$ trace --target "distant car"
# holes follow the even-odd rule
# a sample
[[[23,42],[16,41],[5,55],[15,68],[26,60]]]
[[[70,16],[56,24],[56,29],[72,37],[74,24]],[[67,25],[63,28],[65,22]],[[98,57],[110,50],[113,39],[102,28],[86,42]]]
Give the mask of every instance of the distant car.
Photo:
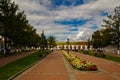
[[[1,51],[2,51],[1,47],[0,50]]]
[[[2,48],[0,48],[0,53],[2,53],[4,49]]]

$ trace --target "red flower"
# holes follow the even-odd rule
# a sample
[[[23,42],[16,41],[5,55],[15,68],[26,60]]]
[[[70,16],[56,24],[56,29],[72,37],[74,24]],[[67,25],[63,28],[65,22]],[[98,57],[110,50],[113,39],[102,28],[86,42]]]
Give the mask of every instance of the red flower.
[[[85,64],[87,63],[86,60],[82,60],[82,63]]]

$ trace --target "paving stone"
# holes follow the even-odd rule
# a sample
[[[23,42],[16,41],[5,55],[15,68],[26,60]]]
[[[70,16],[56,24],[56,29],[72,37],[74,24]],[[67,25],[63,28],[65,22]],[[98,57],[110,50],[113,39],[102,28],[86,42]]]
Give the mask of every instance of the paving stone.
[[[68,61],[64,58],[66,57],[62,56],[61,51],[55,51],[52,53],[44,59],[35,65],[31,68],[21,74],[14,79],[15,80],[120,80],[120,63],[118,63],[111,61],[101,58],[97,58],[92,56],[76,53],[78,52],[69,52],[71,53],[78,56],[79,57],[80,57],[97,65],[97,66],[99,70],[97,71],[76,71],[75,69],[71,69],[70,65],[66,65],[68,64]]]

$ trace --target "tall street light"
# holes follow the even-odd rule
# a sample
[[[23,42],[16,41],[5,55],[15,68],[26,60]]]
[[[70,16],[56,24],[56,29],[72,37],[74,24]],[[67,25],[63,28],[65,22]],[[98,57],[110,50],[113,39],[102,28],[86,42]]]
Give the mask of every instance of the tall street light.
[[[6,49],[5,42],[5,37],[1,36],[0,36],[2,44],[2,47],[1,48],[3,49],[3,53],[6,54],[6,50],[5,47]]]
[[[67,38],[67,52],[69,55],[69,38]]]

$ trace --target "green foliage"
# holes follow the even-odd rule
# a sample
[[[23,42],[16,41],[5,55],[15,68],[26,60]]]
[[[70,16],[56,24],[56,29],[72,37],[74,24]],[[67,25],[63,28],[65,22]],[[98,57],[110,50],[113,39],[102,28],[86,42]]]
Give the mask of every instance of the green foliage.
[[[56,46],[56,41],[55,37],[51,36],[49,36],[47,40],[48,40],[48,44],[50,48],[52,48]]]
[[[105,46],[104,42],[105,44],[105,42],[102,32],[103,31],[98,30],[96,31],[92,34],[92,44],[94,48],[101,48]]]
[[[85,50],[84,49],[83,54],[89,54],[89,51]]]
[[[46,57],[47,55],[51,53],[51,51],[47,50],[41,50],[39,53],[39,57],[42,58]]]
[[[69,42],[69,45],[86,45],[88,43],[86,42]],[[65,42],[57,42],[57,45],[67,45],[67,41]]]
[[[41,34],[40,39],[40,46],[43,50],[48,47],[48,43],[46,37],[44,33],[44,30]]]
[[[90,37],[87,41],[87,49],[89,49],[92,43],[90,39]]]
[[[0,35],[1,35],[7,38],[12,41],[13,41],[15,47],[16,46],[38,46],[37,44],[39,43],[38,38],[39,37],[37,33],[36,35],[36,31],[33,27],[33,26],[30,25],[28,19],[27,21],[26,14],[25,15],[24,11],[20,11],[18,5],[17,5],[13,2],[10,1],[12,0],[1,0],[0,3]]]
[[[119,50],[120,44],[119,46],[120,42],[120,6],[115,8],[114,9],[113,14],[108,15],[108,19],[104,20],[105,25],[101,25],[104,27],[106,27],[106,29],[110,30],[109,33],[109,34],[113,36],[109,36],[111,37],[111,43],[119,47],[118,48]]]
[[[118,50],[120,46],[119,43],[120,45],[120,7],[116,7],[116,9],[115,7],[113,13],[107,16],[107,19],[103,20],[104,24],[101,26],[105,28],[105,29],[95,31],[92,36],[92,43],[94,48],[98,48],[103,47],[110,45],[114,45],[118,46]]]
[[[116,62],[120,62],[120,57],[113,56],[108,54],[107,56],[106,54],[106,59],[111,60]]]

